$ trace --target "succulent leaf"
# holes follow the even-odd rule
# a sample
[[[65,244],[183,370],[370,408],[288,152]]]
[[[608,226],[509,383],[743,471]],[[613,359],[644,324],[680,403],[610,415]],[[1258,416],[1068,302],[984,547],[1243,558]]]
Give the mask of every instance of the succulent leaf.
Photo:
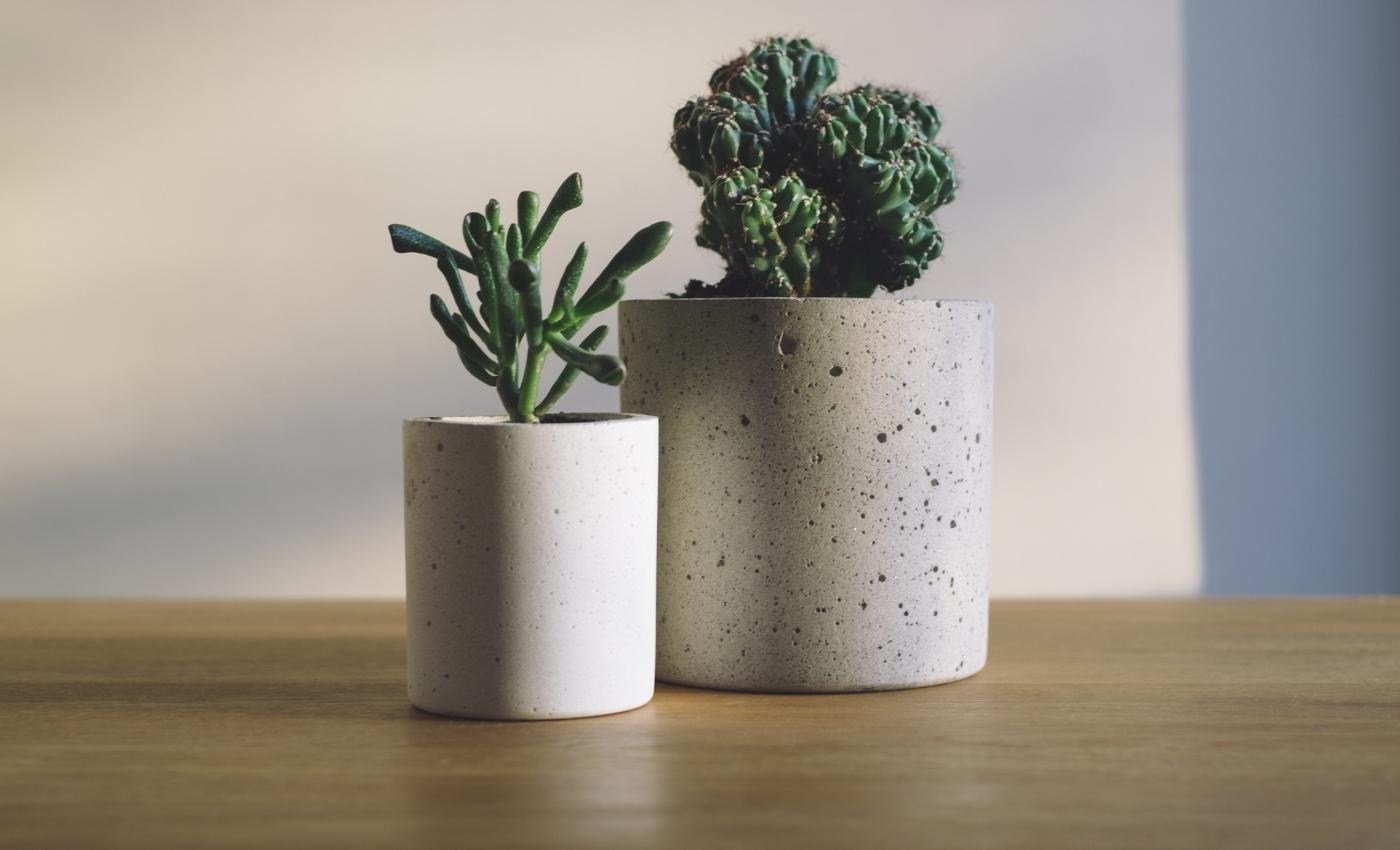
[[[660,221],[646,227],[636,233],[612,258],[579,300],[580,307],[594,298],[597,291],[615,282],[619,289],[619,299],[621,286],[631,274],[657,257],[669,243],[673,233],[673,227],[670,222]]]
[[[522,250],[522,244],[521,233],[517,225],[513,223],[509,227],[506,232],[506,246],[507,256],[509,260],[513,261],[521,258]]]
[[[438,267],[448,284],[449,290],[456,306],[467,325],[487,346],[494,353],[495,347],[489,330],[481,324],[471,306],[467,296],[460,276],[456,267],[446,256],[438,258]]]
[[[575,307],[576,317],[581,321],[613,306],[624,296],[624,286],[621,280],[615,277],[610,279],[600,287],[590,289]]]
[[[498,353],[504,366],[515,359],[520,327],[517,306],[518,298],[508,283],[507,274],[509,263],[505,246],[505,240],[499,230],[494,230],[489,233],[487,241],[487,263],[483,266],[491,268],[491,277],[495,285],[496,330],[498,338]]]
[[[463,225],[464,238],[474,257],[484,252],[489,228],[485,217],[480,212],[471,212],[464,216]]]
[[[393,224],[388,227],[394,252],[424,254],[436,258],[446,255],[451,257],[458,268],[471,274],[476,274],[475,265],[471,258],[459,251],[409,226],[398,224]]]
[[[533,191],[522,191],[517,197],[517,224],[520,230],[521,237],[524,242],[528,244],[539,217],[539,196]]]
[[[548,319],[552,326],[566,326],[574,323],[573,303],[573,298],[581,279],[588,254],[586,243],[581,242],[563,272]]]
[[[445,302],[434,293],[430,298],[430,312],[448,338],[455,346],[461,361],[468,372],[491,387],[496,384],[495,364],[476,344],[467,332],[466,326],[461,316],[451,313]]]
[[[540,285],[540,269],[535,263],[522,259],[511,260],[508,272],[509,283],[518,295],[521,309],[521,317],[524,324],[526,338],[532,348],[539,348],[543,343],[544,323],[541,306]]]
[[[538,261],[540,252],[565,212],[579,207],[583,200],[581,175],[576,172],[567,177],[554,194],[524,248],[522,256],[532,261]]]
[[[548,332],[545,339],[557,355],[567,363],[600,382],[615,386],[621,384],[625,377],[625,368],[621,360],[616,356],[587,351],[580,346],[575,345],[557,332]]]

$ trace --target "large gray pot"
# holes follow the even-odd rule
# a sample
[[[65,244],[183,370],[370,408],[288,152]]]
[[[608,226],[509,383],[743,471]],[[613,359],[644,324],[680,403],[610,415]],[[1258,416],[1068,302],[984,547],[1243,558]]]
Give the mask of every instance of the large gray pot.
[[[620,346],[630,374],[622,389],[623,410],[659,416],[661,458],[658,545],[658,678],[681,684],[744,690],[806,692],[896,689],[942,683],[971,676],[985,664],[992,425],[992,307],[988,302],[836,299],[680,299],[623,302],[620,311]]]

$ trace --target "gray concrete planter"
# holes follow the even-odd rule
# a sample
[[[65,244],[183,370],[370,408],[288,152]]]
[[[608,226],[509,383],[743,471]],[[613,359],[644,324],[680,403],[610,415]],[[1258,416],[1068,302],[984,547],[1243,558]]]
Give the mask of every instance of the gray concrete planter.
[[[493,417],[411,419],[403,422],[409,695],[413,705],[434,713],[487,719],[545,719],[607,714],[641,706],[650,700],[654,690],[657,421],[644,415],[594,414],[524,425]]]
[[[622,390],[623,408],[660,417],[661,445],[657,661],[659,678],[681,684],[743,690],[809,692],[897,689],[942,683],[970,676],[985,664],[992,427],[992,306],[987,302],[831,299],[701,299],[622,302],[620,344],[630,375]]]

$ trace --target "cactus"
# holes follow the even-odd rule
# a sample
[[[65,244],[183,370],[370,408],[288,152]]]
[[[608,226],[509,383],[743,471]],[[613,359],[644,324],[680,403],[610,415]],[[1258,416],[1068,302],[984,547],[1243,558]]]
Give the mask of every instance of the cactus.
[[[709,95],[688,101],[674,116],[671,148],[703,195],[697,245],[717,251],[726,261],[726,276],[714,285],[692,280],[684,296],[835,296],[868,297],[879,287],[893,292],[914,283],[944,246],[932,216],[936,209],[953,200],[958,181],[950,154],[934,141],[942,123],[935,107],[904,91],[864,85],[842,94],[827,94],[838,73],[835,59],[806,40],[772,37],[712,74]]]
[[[625,379],[625,369],[619,357],[596,352],[609,330],[600,325],[576,344],[573,339],[587,322],[622,299],[626,278],[662,253],[672,235],[670,222],[656,222],[635,234],[576,299],[587,257],[587,245],[581,242],[564,270],[547,314],[541,296],[539,255],[564,213],[582,205],[582,178],[575,172],[563,182],[541,214],[537,194],[525,191],[517,199],[517,222],[507,225],[502,222],[500,204],[493,198],[482,213],[467,213],[462,228],[467,254],[401,223],[388,227],[394,251],[432,256],[447,284],[456,312],[437,294],[430,295],[430,313],[453,346],[468,374],[495,388],[511,422],[536,422],[554,406],[582,372],[605,384],[618,385]],[[538,397],[543,368],[551,350],[566,364],[543,398]],[[464,285],[462,273],[476,277],[475,310]]]

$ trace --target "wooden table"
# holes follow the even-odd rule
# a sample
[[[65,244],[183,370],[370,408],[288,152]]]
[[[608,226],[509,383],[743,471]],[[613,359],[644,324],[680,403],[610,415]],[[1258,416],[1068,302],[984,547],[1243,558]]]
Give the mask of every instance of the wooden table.
[[[761,847],[1400,848],[1400,599],[993,603],[991,664],[972,680],[929,689],[865,695],[765,696],[662,687],[651,706],[598,719],[534,723],[447,721],[414,711],[405,703],[402,604],[314,602],[258,603],[0,602],[0,846],[17,848],[152,847]]]

